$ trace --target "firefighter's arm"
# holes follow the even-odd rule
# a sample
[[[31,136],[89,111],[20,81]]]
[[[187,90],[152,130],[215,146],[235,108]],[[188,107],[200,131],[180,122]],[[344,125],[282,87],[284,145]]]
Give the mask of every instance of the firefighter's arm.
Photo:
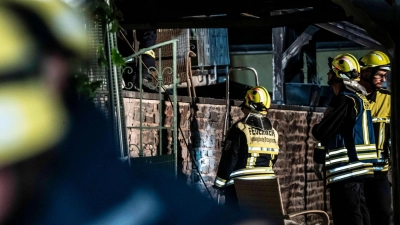
[[[314,163],[314,169],[313,167],[314,173],[317,177],[319,180],[323,180],[323,176],[324,164]]]
[[[237,161],[239,148],[242,141],[244,141],[241,132],[238,128],[232,128],[229,133],[225,142],[225,145],[222,151],[221,159],[218,168],[217,175],[213,187],[219,189],[224,188],[228,180],[231,173],[236,165]]]
[[[320,123],[315,125],[312,129],[312,134],[317,141],[325,142],[331,138],[340,131],[342,125],[348,109],[348,100],[346,96],[340,94],[335,100],[334,104],[329,107],[327,112],[324,116]]]

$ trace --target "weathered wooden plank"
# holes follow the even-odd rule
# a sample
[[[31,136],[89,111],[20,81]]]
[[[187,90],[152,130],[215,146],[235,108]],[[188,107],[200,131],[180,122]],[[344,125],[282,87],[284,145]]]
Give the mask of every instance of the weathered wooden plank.
[[[210,66],[229,65],[229,48],[227,30],[226,28],[200,28],[195,30],[195,36],[196,40],[192,43],[196,43],[197,54],[196,59],[197,64],[194,66]]]
[[[209,65],[211,65],[213,66],[217,64],[216,59],[217,59],[216,55],[217,51],[216,46],[217,48],[217,42],[216,44],[217,39],[215,29],[208,29],[209,31],[209,49],[210,53],[209,58]]]

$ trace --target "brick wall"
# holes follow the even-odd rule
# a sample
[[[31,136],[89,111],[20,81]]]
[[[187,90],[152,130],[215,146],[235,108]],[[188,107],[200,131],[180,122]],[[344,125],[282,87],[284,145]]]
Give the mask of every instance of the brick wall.
[[[324,209],[323,198],[323,183],[317,179],[313,172],[313,146],[315,142],[311,135],[311,127],[323,117],[323,107],[311,110],[307,107],[283,106],[272,105],[268,115],[274,127],[278,131],[280,151],[277,163],[274,168],[276,174],[279,178],[281,188],[283,205],[287,213],[297,212],[306,209]],[[212,187],[221,155],[221,143],[223,139],[223,128],[226,109],[224,99],[201,99],[196,103],[191,103],[191,99],[180,97],[178,107],[178,118],[180,130],[178,130],[178,176],[185,178],[188,184],[196,187],[207,195],[211,194],[213,198],[217,200],[217,193]],[[139,135],[139,129],[128,127],[133,126],[138,126],[140,113],[141,112],[144,126],[158,126],[159,119],[159,107],[162,107],[164,126],[170,127],[174,117],[171,103],[165,102],[160,106],[159,101],[152,99],[143,99],[141,111],[139,108],[139,100],[131,95],[124,98],[128,140],[132,157],[138,157]],[[142,144],[145,156],[155,155],[159,153],[159,140],[157,131],[145,129],[143,135]],[[231,124],[241,118],[243,114],[238,106],[242,102],[234,102],[230,110]],[[166,141],[161,145],[166,147],[163,154],[172,153],[172,129],[165,135]]]

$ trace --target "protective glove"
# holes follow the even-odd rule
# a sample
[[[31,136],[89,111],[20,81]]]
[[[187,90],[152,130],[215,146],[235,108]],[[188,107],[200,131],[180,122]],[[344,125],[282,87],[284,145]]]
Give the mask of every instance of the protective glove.
[[[313,169],[316,176],[317,176],[319,180],[323,180],[323,174],[324,164],[322,164],[314,163],[314,169]]]

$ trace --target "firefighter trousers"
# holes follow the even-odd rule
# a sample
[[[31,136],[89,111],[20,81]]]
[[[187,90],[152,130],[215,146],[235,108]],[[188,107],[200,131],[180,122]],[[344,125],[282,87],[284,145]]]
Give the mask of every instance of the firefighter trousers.
[[[364,183],[361,181],[350,181],[352,182],[340,183],[332,184],[330,188],[330,201],[332,213],[333,221],[334,225],[371,225],[369,213],[366,204],[366,200],[364,194]]]
[[[370,180],[366,180],[364,183],[364,190],[366,199],[367,207],[368,207],[371,220],[371,225],[389,225],[391,217],[392,212],[391,205],[391,189],[387,174],[386,173],[378,176]]]

